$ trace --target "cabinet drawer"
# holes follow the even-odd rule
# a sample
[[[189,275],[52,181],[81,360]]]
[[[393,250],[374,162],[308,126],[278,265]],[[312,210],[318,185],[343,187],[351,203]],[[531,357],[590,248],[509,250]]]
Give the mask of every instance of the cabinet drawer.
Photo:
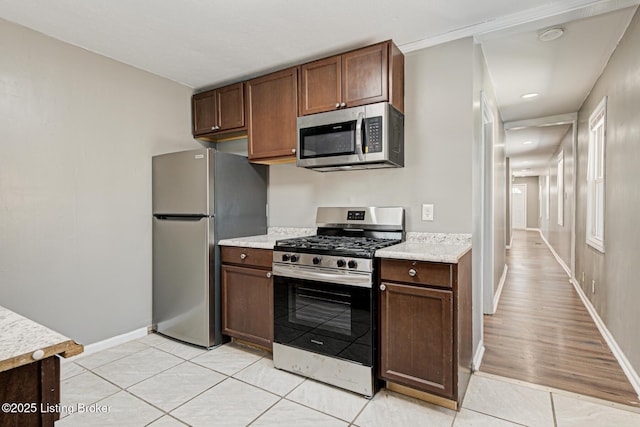
[[[225,264],[232,264],[252,266],[257,267],[271,269],[273,258],[273,251],[266,249],[260,249],[240,247],[223,246],[221,249],[221,262]]]
[[[381,279],[392,281],[426,285],[446,287],[451,288],[453,284],[452,276],[453,268],[452,264],[445,264],[419,261],[397,260],[383,259],[381,262]]]

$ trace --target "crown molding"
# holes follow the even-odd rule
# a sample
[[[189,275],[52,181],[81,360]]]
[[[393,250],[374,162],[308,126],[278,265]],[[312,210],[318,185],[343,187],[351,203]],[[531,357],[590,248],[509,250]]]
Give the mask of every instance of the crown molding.
[[[629,7],[640,5],[640,0],[571,0],[549,4],[489,20],[484,22],[417,41],[403,44],[398,46],[404,54],[467,37],[474,37],[478,43],[489,39],[527,30],[530,25],[531,29],[541,26],[541,21],[545,21],[543,26],[550,26],[605,13]]]

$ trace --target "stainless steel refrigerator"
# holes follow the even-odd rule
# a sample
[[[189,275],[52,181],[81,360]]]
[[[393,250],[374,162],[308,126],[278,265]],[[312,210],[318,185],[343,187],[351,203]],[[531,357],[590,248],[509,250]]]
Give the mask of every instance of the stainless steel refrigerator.
[[[200,149],[154,156],[152,162],[153,196],[153,324],[156,331],[170,337],[206,348],[222,344],[220,302],[220,251],[217,244],[220,239],[266,233],[267,167],[248,163],[247,158],[210,149]]]

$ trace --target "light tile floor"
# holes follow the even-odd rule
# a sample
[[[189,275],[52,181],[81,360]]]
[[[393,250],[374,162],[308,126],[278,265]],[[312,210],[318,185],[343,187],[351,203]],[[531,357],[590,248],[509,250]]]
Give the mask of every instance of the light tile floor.
[[[287,427],[328,426],[386,427],[439,426],[457,427],[486,426],[581,426],[640,426],[640,414],[614,404],[603,404],[592,399],[500,378],[483,375],[473,375],[461,411],[456,412],[382,389],[370,401],[358,395],[275,369],[269,355],[237,344],[228,344],[209,351],[179,343],[155,334],[101,352],[61,364],[61,406],[74,409],[74,413],[63,413],[55,427],[103,425],[108,426],[262,426]]]

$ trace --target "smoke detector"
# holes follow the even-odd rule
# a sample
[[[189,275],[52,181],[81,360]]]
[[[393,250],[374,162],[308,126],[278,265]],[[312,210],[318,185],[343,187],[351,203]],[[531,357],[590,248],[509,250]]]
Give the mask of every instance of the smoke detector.
[[[554,28],[549,28],[539,33],[538,38],[539,40],[543,42],[547,42],[555,40],[563,36],[565,31],[562,27],[552,27]]]

